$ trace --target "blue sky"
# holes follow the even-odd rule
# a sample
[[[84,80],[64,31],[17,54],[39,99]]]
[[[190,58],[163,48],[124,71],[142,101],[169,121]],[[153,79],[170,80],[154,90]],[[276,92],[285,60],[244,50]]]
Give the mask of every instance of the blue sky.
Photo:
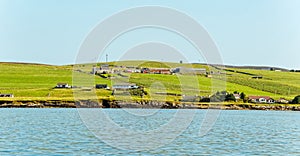
[[[300,69],[300,22],[299,18],[300,12],[300,1],[296,0],[238,0],[176,1],[172,0],[156,1],[125,0],[121,1],[96,1],[52,0],[0,0],[0,61],[31,62],[62,65],[74,63],[81,44],[90,31],[102,21],[112,15],[122,10],[135,7],[151,5],[173,8],[186,14],[192,17],[206,29],[214,40],[219,49],[225,64],[242,65],[266,65],[282,67],[293,69]],[[109,53],[109,60],[115,60],[126,59],[124,51],[132,49],[138,45],[147,41],[155,41],[169,44],[175,47],[191,62],[203,62],[204,60],[191,46],[178,36],[169,32],[156,29],[144,29],[129,33],[120,37],[106,49],[105,53]],[[167,58],[159,60],[168,61],[180,61],[176,58]],[[100,56],[98,61],[105,61],[104,57]]]

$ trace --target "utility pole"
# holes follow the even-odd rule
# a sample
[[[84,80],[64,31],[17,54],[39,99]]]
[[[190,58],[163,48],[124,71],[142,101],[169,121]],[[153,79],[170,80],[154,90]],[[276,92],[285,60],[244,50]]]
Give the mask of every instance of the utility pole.
[[[108,54],[106,54],[106,64],[108,61]]]

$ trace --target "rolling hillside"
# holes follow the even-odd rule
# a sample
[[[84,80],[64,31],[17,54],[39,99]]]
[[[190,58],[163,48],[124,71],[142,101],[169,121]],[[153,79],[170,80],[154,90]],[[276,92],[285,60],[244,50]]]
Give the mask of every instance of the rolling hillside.
[[[291,99],[300,93],[300,73],[288,72],[281,72],[262,70],[235,68],[231,67],[221,71],[222,73],[226,72],[226,79],[220,79],[218,75],[209,78],[202,75],[194,76],[189,75],[182,77],[175,75],[146,74],[134,73],[133,74],[125,73],[126,79],[128,81],[145,87],[145,90],[150,93],[164,91],[169,93],[193,95],[197,93],[202,96],[208,96],[212,94],[212,91],[218,91],[218,87],[226,83],[226,90],[230,92],[238,91],[243,92],[247,95],[264,95],[271,96],[276,99],[283,97]],[[49,99],[70,100],[74,99],[72,89],[54,89],[55,85],[60,82],[64,82],[72,85],[73,67],[72,65],[62,66],[56,66],[37,64],[15,63],[0,63],[0,93],[11,93],[15,95],[14,99]],[[91,91],[94,91],[99,98],[106,98],[111,96],[111,91],[98,89],[93,89],[94,84],[104,83],[110,86],[115,80],[92,75],[89,73],[93,65],[91,63],[86,65],[80,65],[80,72],[74,71],[82,77],[84,81],[89,79],[93,80],[93,85],[87,86],[91,88]],[[188,65],[190,64],[168,63],[131,61],[124,61],[122,62],[109,62],[110,65],[136,66],[143,67],[156,67],[163,68],[167,67],[171,68],[180,66],[204,68],[217,71],[217,69],[201,64]],[[253,75],[262,76],[262,79],[252,79]],[[168,95],[167,99],[170,100],[176,98]],[[114,77],[121,79],[118,75],[110,75]]]

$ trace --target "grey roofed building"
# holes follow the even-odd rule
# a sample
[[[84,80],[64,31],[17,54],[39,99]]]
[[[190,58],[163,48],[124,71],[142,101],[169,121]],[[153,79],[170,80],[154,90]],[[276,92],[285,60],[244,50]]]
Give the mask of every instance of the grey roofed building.
[[[134,89],[139,88],[137,85],[132,83],[133,84],[127,83],[123,83],[125,84],[116,84],[112,86],[112,89],[119,90]]]
[[[95,67],[92,67],[91,75],[92,74],[100,74],[111,73],[112,71],[110,69],[108,64],[102,64],[102,66],[101,64],[99,68]]]
[[[178,67],[173,69],[172,68],[172,73],[187,74],[206,74],[206,69],[204,68],[190,68],[182,67]]]

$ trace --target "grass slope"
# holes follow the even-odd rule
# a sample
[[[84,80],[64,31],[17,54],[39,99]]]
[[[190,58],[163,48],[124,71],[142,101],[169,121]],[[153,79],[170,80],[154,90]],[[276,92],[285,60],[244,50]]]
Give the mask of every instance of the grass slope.
[[[300,73],[290,72],[283,72],[269,71],[263,70],[243,69],[231,69],[235,71],[235,72],[226,72],[229,74],[227,77],[228,82],[230,82],[250,87],[255,89],[260,90],[271,93],[275,96],[282,96],[291,98],[296,96],[296,95],[300,94]],[[263,78],[261,79],[253,79],[251,75],[243,74],[237,72],[242,72],[251,74],[256,75],[263,76]]]

